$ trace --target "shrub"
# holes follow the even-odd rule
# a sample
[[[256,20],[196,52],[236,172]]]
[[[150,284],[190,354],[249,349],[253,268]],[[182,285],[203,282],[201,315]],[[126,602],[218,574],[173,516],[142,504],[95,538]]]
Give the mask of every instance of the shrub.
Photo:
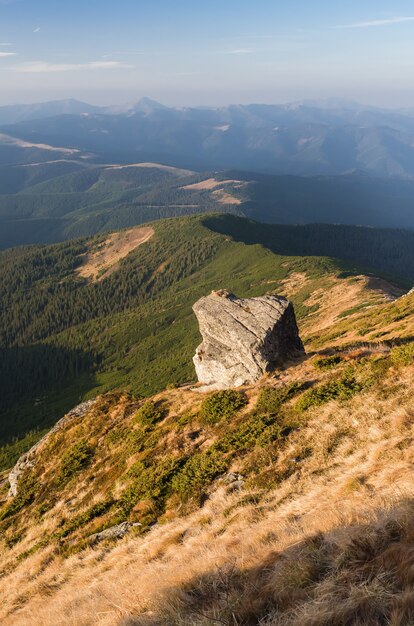
[[[94,519],[103,515],[115,504],[114,500],[110,499],[96,504],[86,511],[78,515],[71,520],[64,523],[62,530],[57,533],[58,538],[63,538],[74,532],[79,528],[87,524]]]
[[[216,450],[196,454],[189,459],[181,471],[172,479],[172,488],[178,495],[183,503],[191,499],[195,498],[200,499],[210,483],[227,469],[228,465],[228,461]]]
[[[364,386],[355,379],[353,375],[348,373],[342,378],[328,382],[318,387],[309,390],[300,398],[296,404],[296,410],[303,411],[313,406],[319,406],[333,400],[345,400],[362,391]]]
[[[319,369],[322,370],[326,370],[330,369],[334,367],[340,363],[342,359],[339,355],[332,355],[334,356],[324,357],[320,358],[314,361],[314,366]]]
[[[201,418],[204,423],[209,424],[216,424],[224,418],[230,418],[234,416],[236,412],[247,404],[247,398],[243,393],[232,390],[225,390],[213,393],[204,400],[201,406]]]
[[[167,413],[166,409],[159,404],[161,403],[156,403],[150,400],[144,403],[138,410],[134,417],[134,423],[139,423],[145,425],[153,425],[166,417]]]
[[[63,455],[60,469],[57,480],[60,485],[67,483],[71,478],[79,473],[89,465],[93,456],[93,449],[86,440],[83,440],[73,446]]]
[[[401,365],[406,366],[414,363],[414,343],[407,344],[396,347],[391,350],[391,360],[394,365]]]
[[[382,382],[386,376],[388,372],[391,362],[390,358],[386,357],[378,358],[369,361],[368,366],[365,370],[364,381],[364,385],[368,387],[374,386]]]
[[[134,464],[128,472],[127,477],[133,479],[131,483],[124,491],[120,499],[120,509],[124,516],[128,516],[135,505],[141,500],[154,500],[156,503],[156,509],[158,513],[162,512],[165,500],[170,492],[172,478],[179,470],[183,463],[183,459],[168,457],[165,459],[155,459],[153,464],[149,466],[140,461]]]
[[[299,383],[292,383],[294,384],[277,387],[268,387],[261,389],[256,406],[255,412],[270,414],[274,414],[278,413],[282,404],[303,389],[303,385]]]
[[[273,441],[280,440],[288,436],[298,425],[290,416],[280,413],[276,418],[274,414],[261,414],[255,411],[252,415],[248,416],[245,420],[232,431],[224,435],[213,447],[213,449],[223,453],[228,453],[243,452],[258,446],[262,447]]]

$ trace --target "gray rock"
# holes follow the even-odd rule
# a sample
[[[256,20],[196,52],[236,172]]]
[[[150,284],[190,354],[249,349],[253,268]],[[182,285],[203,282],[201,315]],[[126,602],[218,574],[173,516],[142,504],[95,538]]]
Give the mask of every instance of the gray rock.
[[[240,479],[242,479],[242,477],[240,474],[232,472],[229,472],[224,478],[224,484],[226,484],[227,485],[237,481]]]
[[[90,411],[96,402],[96,399],[92,399],[84,402],[76,406],[57,422],[53,428],[42,438],[27,452],[20,457],[9,474],[8,479],[10,487],[8,494],[9,498],[17,495],[18,491],[18,484],[21,477],[26,471],[34,466],[36,454],[38,449],[49,436],[59,431],[75,418],[82,417]]]
[[[289,358],[304,354],[304,348],[298,332],[293,306],[286,298],[279,296],[266,296],[247,299],[240,299],[224,289],[201,299],[194,304],[193,310],[198,320],[203,342],[197,349],[193,360],[199,381],[210,389],[225,389],[239,386],[257,381],[266,372],[271,371]]]
[[[238,480],[233,482],[227,487],[226,492],[228,494],[235,493],[233,492],[239,491],[244,487],[245,481],[243,480]]]
[[[107,539],[120,539],[124,537],[132,527],[141,526],[141,523],[135,523],[123,522],[119,524],[89,536],[88,542],[93,545]]]

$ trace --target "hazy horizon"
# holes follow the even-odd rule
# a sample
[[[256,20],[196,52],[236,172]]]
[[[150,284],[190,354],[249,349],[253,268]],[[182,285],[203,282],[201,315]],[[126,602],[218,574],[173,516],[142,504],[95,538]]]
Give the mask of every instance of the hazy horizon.
[[[404,105],[383,105],[373,102],[365,102],[351,99],[331,97],[321,98],[306,98],[294,100],[273,100],[265,101],[252,99],[244,101],[226,101],[222,103],[207,102],[193,103],[190,101],[184,101],[177,103],[170,103],[145,94],[135,97],[130,97],[126,99],[117,101],[102,101],[90,99],[74,97],[45,99],[12,101],[4,103],[0,102],[0,107],[34,106],[62,102],[69,102],[71,101],[108,109],[119,107],[120,111],[124,107],[132,106],[142,101],[148,100],[169,108],[204,108],[208,109],[223,108],[233,106],[253,106],[257,105],[276,106],[302,105],[317,106],[329,108],[342,107],[360,107],[375,108],[393,111],[400,111],[411,107],[404,107]],[[414,101],[412,107],[414,110]]]
[[[150,3],[122,0],[116,3],[91,0],[85,4],[77,0],[64,4],[46,0],[36,3],[25,0],[0,0],[0,72],[3,88],[0,98],[0,105],[46,101],[73,98],[96,104],[122,104],[145,95],[171,106],[220,106],[232,103],[283,103],[308,99],[343,98],[383,107],[406,107],[414,104],[414,88],[412,84],[414,12],[410,2],[398,1],[391,6],[386,1],[358,3],[354,1],[338,6],[317,0],[311,3],[295,0],[288,5],[262,0],[253,4],[247,0],[221,2],[213,0],[207,5],[181,0],[173,4],[163,0],[154,0]]]

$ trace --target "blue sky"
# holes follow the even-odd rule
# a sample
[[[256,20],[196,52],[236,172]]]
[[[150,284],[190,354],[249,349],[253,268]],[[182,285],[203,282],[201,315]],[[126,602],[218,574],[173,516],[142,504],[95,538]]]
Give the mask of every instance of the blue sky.
[[[104,104],[121,103],[134,100],[145,95],[173,105],[199,104],[216,105],[238,102],[283,102],[309,98],[316,99],[334,97],[355,99],[363,102],[391,106],[414,106],[414,2],[393,1],[253,0],[0,0],[0,103],[27,102],[71,97]]]

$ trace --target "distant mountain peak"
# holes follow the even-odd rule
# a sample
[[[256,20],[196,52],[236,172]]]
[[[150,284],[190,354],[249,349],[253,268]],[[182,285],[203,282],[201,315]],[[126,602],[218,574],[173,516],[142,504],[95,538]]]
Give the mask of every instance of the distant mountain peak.
[[[169,108],[159,102],[148,97],[143,97],[133,104],[130,108],[136,111],[147,113],[147,112],[151,112],[157,110],[166,110]]]

